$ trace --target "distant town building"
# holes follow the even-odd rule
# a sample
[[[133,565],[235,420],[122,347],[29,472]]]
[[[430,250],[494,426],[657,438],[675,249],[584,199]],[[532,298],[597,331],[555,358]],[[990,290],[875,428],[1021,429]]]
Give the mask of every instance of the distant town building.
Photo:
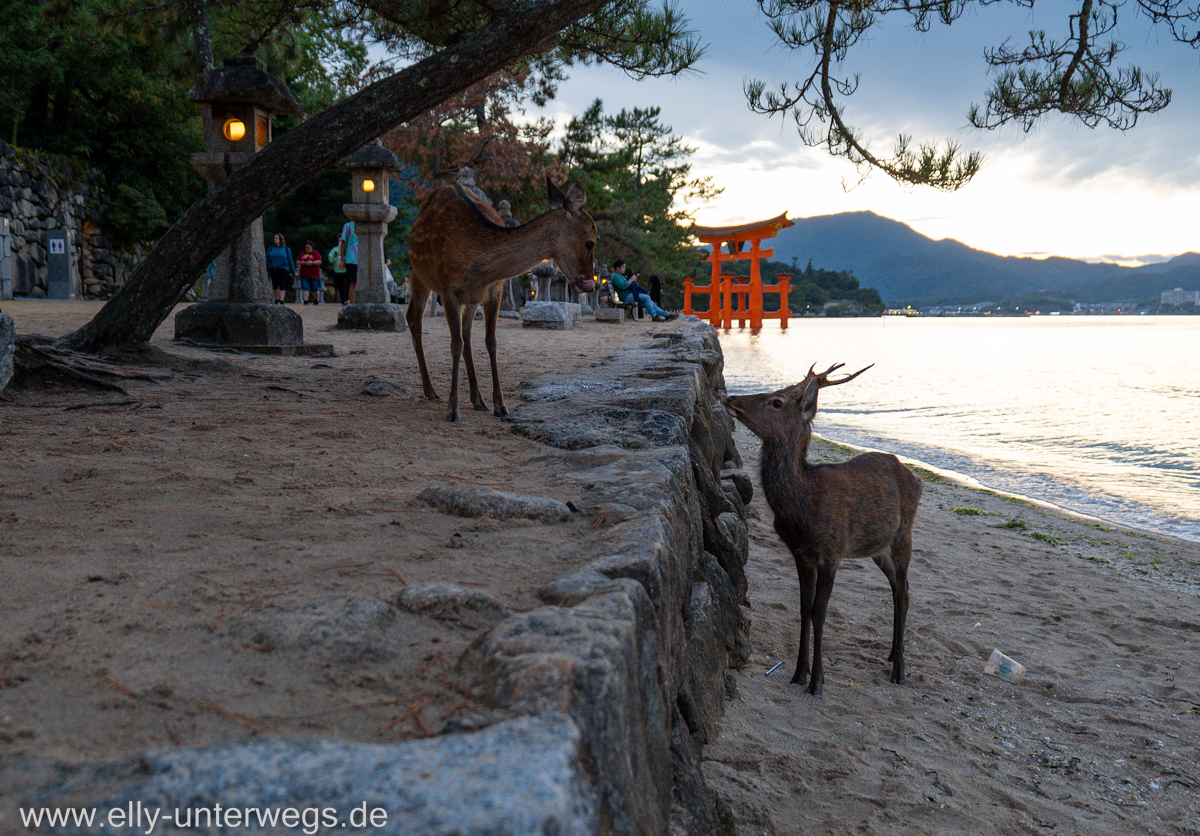
[[[1173,290],[1161,292],[1161,304],[1166,305],[1182,305],[1187,304],[1200,305],[1200,291],[1186,291],[1181,288],[1176,288]]]

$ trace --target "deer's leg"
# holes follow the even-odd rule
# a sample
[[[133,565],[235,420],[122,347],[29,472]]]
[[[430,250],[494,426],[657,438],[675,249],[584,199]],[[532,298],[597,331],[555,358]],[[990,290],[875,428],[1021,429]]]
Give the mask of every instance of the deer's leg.
[[[796,668],[793,677],[790,681],[795,684],[803,683],[808,679],[810,671],[809,638],[812,621],[812,611],[816,586],[816,567],[803,565],[797,560],[797,566],[801,596],[801,630]]]
[[[473,357],[471,342],[471,336],[474,318],[479,306],[478,304],[470,304],[464,306],[462,314],[463,356],[466,367],[469,386],[469,397],[476,411],[486,411],[487,407],[483,400],[478,383]]]
[[[909,597],[907,570],[911,556],[911,532],[902,532],[893,543],[891,554],[891,565],[894,571],[888,576],[892,586],[894,611],[892,652],[888,660],[892,662],[892,668],[890,681],[895,684],[904,684],[905,679],[904,666],[904,637]]]
[[[498,315],[501,304],[501,293],[493,293],[486,301],[484,305],[485,319],[485,344],[489,356],[493,387],[492,399],[495,417],[503,417],[507,415],[499,380],[497,356],[497,329]]]
[[[823,627],[829,599],[833,588],[835,574],[835,570],[818,567],[812,611],[813,633],[813,659],[812,670],[807,692],[814,695],[819,695],[823,684],[823,670],[822,649]]]
[[[462,321],[462,306],[460,302],[451,296],[444,296],[443,301],[447,323],[451,334],[452,372],[451,389],[448,405],[449,409],[446,419],[449,423],[459,421],[458,404],[459,368],[463,350]]]
[[[428,399],[434,401],[439,400],[432,385],[423,351],[423,340],[422,325],[424,310],[431,290],[411,278],[412,293],[406,313],[406,320],[411,336],[421,375],[424,396]]]

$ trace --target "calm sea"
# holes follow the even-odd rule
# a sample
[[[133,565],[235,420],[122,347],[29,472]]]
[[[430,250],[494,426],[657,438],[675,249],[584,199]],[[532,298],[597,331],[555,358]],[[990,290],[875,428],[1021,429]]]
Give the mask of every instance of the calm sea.
[[[776,389],[800,380],[813,362],[821,370],[839,361],[851,372],[872,363],[876,366],[852,382],[824,392],[814,430],[825,438],[889,452],[972,478],[989,487],[1026,496],[1121,524],[1200,542],[1200,317],[1039,317],[1025,318],[884,318],[793,320],[787,332],[767,324],[758,336],[739,330],[722,336],[728,392],[738,394]]]

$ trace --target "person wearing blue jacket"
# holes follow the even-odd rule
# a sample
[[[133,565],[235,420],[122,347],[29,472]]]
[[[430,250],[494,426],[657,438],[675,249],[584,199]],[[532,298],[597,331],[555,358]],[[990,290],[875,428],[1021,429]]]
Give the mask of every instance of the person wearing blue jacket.
[[[284,304],[286,291],[292,286],[292,278],[296,271],[295,263],[292,252],[287,246],[283,234],[276,233],[273,238],[273,246],[267,249],[266,254],[267,268],[274,290],[276,304]]]

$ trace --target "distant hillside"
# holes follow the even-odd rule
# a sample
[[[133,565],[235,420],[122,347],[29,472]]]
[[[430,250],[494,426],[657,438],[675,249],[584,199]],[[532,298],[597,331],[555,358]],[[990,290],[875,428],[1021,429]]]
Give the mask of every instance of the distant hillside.
[[[875,287],[889,305],[1002,301],[1042,290],[1060,293],[1082,302],[1106,302],[1149,299],[1173,287],[1200,288],[1200,253],[1187,253],[1163,263],[1134,268],[1108,264],[1093,264],[1061,257],[1038,259],[1001,256],[969,247],[953,239],[932,240],[899,222],[866,211],[795,219],[795,226],[782,230],[772,242],[776,260],[789,262],[795,259],[801,268],[810,261],[829,270],[852,270],[862,285]]]

